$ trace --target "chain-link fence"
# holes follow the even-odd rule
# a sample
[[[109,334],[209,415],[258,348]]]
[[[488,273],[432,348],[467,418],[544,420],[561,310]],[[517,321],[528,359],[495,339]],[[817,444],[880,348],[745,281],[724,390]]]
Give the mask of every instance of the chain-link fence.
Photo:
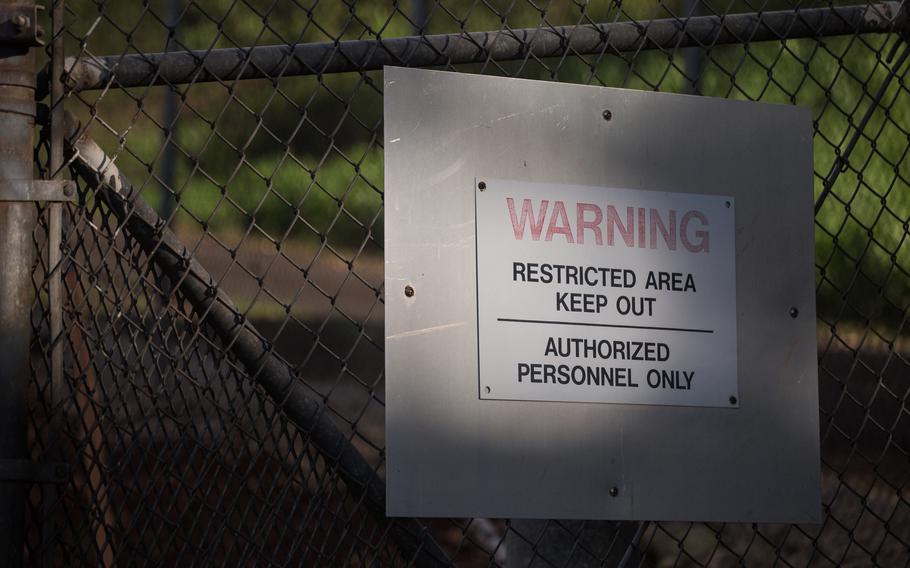
[[[888,565],[910,565],[910,379],[907,311],[910,304],[910,120],[905,17],[899,3],[850,4],[794,1],[614,0],[610,2],[523,0],[268,0],[160,0],[136,2],[62,0],[49,9],[47,64],[38,84],[40,137],[35,160],[46,177],[68,171],[78,183],[77,200],[55,221],[55,206],[39,206],[33,283],[31,377],[28,387],[28,445],[33,462],[62,464],[56,479],[29,486],[24,562],[51,565],[489,565]],[[804,105],[814,114],[819,380],[824,520],[820,525],[629,523],[460,519],[391,520],[384,516],[383,223],[382,69],[387,64]]]

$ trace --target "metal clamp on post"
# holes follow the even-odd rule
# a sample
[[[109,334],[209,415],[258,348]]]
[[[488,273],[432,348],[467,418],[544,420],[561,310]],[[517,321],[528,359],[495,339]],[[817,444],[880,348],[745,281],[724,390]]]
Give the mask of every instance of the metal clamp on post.
[[[45,31],[38,24],[38,12],[43,10],[43,6],[23,4],[0,4],[0,44],[7,45],[17,45],[27,47],[44,46],[42,39]]]
[[[50,483],[58,484],[67,482],[70,466],[64,463],[42,463],[16,459],[0,459],[0,482]]]
[[[10,180],[8,181],[0,181],[0,202],[25,201],[70,202],[75,202],[76,188],[75,182],[68,180]]]

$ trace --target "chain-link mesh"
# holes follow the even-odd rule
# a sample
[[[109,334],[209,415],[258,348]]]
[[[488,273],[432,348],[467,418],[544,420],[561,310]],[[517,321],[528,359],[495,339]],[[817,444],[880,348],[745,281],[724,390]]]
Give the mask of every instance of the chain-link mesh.
[[[444,559],[458,565],[858,565],[910,565],[910,430],[907,310],[910,299],[910,103],[903,18],[897,3],[860,5],[791,1],[614,0],[610,2],[495,0],[328,1],[166,0],[131,2],[68,0],[63,35],[68,59],[64,103],[71,122],[45,129],[36,160],[44,165],[52,143],[64,144],[80,197],[64,215],[63,390],[52,394],[47,259],[41,255],[36,268],[29,442],[35,459],[69,464],[67,483],[31,489],[26,554],[30,563],[103,565],[429,565]],[[381,514],[384,465],[382,62],[509,76],[804,105],[814,113],[818,343],[824,521],[819,525],[582,522],[475,519],[391,521]],[[486,31],[515,48],[505,53],[475,34]],[[463,53],[447,52],[434,34],[471,47]],[[42,210],[35,246],[46,249],[47,213]],[[410,36],[422,49],[397,49],[388,41]],[[753,25],[735,27],[745,13]],[[577,39],[595,31],[594,43]]]

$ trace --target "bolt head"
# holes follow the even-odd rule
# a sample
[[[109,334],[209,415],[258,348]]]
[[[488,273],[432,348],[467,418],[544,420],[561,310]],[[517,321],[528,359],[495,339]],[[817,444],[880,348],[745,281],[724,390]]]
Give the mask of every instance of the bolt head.
[[[799,310],[795,307],[791,307],[789,311],[789,314],[791,318],[797,318],[799,314]]]
[[[484,191],[486,188],[486,184],[484,181],[480,181],[479,183],[478,181],[478,188],[480,191]]]
[[[615,486],[614,486],[609,489],[609,495],[612,497],[617,497],[619,493],[619,489]]]
[[[64,182],[63,192],[65,196],[70,197],[74,195],[75,191],[75,186],[74,182]]]
[[[729,403],[732,405],[736,405],[738,401],[737,397],[731,395],[729,398]]]
[[[415,295],[415,291],[413,287],[410,285],[406,285],[404,291],[406,297],[412,297]]]
[[[605,109],[602,113],[603,119],[607,121],[611,120],[613,115],[611,110],[607,109]]]
[[[29,25],[30,19],[26,16],[22,14],[18,14],[14,19],[14,23],[17,27],[24,28]]]

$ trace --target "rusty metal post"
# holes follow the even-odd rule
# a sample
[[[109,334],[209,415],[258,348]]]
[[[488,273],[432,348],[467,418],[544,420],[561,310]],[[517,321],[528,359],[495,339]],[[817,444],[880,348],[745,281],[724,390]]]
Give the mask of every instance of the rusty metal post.
[[[29,458],[27,443],[27,388],[30,374],[29,353],[30,335],[31,279],[35,247],[33,236],[36,220],[36,208],[34,202],[2,200],[0,204],[0,459],[8,463]],[[36,30],[35,10],[20,3],[0,4],[0,182],[9,188],[26,186],[33,177],[33,162],[36,76],[35,71],[35,54],[30,48],[28,29]],[[5,478],[0,481],[0,558],[4,558],[6,565],[17,566],[22,564],[25,526],[26,484]]]

